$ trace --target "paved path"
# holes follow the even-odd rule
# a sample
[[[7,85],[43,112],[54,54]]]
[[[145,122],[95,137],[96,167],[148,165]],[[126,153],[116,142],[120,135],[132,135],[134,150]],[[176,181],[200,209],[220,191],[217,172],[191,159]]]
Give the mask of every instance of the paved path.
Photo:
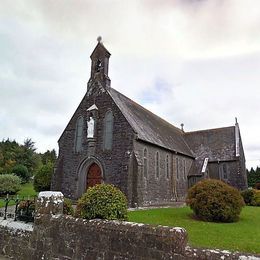
[[[15,205],[11,206],[8,206],[7,211],[7,212],[12,213],[16,212],[15,211]],[[1,209],[0,207],[0,212],[4,212],[5,208],[6,207],[2,207]]]

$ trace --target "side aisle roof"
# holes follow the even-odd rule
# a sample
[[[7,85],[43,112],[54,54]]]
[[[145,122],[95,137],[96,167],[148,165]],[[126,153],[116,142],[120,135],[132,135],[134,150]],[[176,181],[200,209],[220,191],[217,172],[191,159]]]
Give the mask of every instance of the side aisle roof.
[[[226,127],[213,129],[204,130],[191,132],[185,132],[185,138],[196,157],[203,159],[207,157],[209,158],[209,161],[223,161],[234,160],[236,159],[235,152],[235,126]]]

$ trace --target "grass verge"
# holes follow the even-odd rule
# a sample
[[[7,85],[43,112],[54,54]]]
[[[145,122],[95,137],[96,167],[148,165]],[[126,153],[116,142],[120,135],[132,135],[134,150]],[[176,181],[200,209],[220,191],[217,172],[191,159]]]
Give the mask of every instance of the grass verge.
[[[20,191],[16,194],[20,197],[19,198],[25,197],[24,198],[36,196],[37,194],[37,193],[34,189],[32,182],[28,183],[26,183],[21,186],[22,187]],[[0,208],[5,206],[5,200],[4,202],[5,197],[1,197],[3,198],[0,198]],[[15,203],[14,201],[10,201],[8,205],[11,206],[11,205],[15,205]],[[16,197],[16,195],[13,196]]]
[[[192,218],[192,211],[189,207],[177,208],[166,208],[146,210],[134,211],[129,212],[129,221],[157,225],[162,225],[183,227],[187,230],[189,238],[189,244],[196,247],[200,247],[224,249],[235,251],[254,253],[260,253],[260,248],[259,244],[260,238],[260,207],[250,207],[248,206],[243,208],[239,221],[234,223],[215,223],[196,220]]]

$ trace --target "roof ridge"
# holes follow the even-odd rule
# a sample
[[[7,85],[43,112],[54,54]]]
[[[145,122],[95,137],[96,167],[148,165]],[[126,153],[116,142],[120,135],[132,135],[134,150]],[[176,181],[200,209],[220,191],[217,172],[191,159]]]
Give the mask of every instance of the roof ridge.
[[[198,130],[185,132],[185,134],[191,134],[200,132],[215,131],[226,129],[230,128],[234,128],[236,126],[229,126],[225,127],[221,127],[217,128],[205,129]]]

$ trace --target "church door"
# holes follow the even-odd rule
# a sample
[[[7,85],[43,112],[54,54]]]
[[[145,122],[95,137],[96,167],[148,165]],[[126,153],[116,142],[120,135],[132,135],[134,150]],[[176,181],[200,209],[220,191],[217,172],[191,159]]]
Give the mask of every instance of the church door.
[[[101,184],[102,180],[102,176],[100,167],[95,163],[93,163],[89,168],[87,175],[87,179],[86,184],[87,182],[87,186],[86,188],[92,187],[96,185],[97,184]]]

